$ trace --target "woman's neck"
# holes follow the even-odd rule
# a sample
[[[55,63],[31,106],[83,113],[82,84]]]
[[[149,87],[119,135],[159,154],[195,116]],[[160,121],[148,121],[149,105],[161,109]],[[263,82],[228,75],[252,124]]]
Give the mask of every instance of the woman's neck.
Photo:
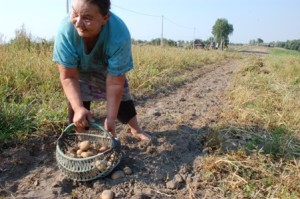
[[[98,35],[94,37],[83,37],[83,40],[85,53],[89,54],[93,49],[95,45],[96,44],[98,39]]]

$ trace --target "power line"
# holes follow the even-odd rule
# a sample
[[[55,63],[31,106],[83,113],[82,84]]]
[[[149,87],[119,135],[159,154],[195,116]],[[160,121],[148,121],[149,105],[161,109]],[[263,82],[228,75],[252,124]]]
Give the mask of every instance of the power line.
[[[114,4],[112,4],[113,6],[118,8],[124,10],[137,14],[147,16],[154,17],[159,18],[157,17],[161,18],[163,16],[160,16],[149,14],[139,12],[135,11],[125,8],[118,6]],[[163,19],[165,19],[171,23],[179,27],[187,29],[195,29],[193,28],[184,26],[176,23],[164,16]]]
[[[111,5],[113,6],[120,9],[140,15],[152,17],[158,18],[162,18],[162,31],[163,29],[163,23],[164,19],[173,24],[174,25],[175,25],[181,28],[192,30],[196,31],[200,33],[195,27],[189,27],[181,25],[164,16],[160,16],[151,14],[147,14],[145,13],[139,12],[125,8],[114,4]],[[69,0],[66,0],[67,13],[69,13]],[[162,34],[163,36],[163,33]]]
[[[122,7],[114,4],[112,4],[112,6],[117,8],[123,10],[136,14],[151,17],[159,18],[163,19],[161,21],[161,42],[163,42],[164,30],[164,20],[165,20],[172,24],[184,29],[193,30],[193,39],[196,39],[197,35],[201,35],[200,31],[195,27],[190,27],[179,24],[166,17],[163,15],[159,16],[157,15],[150,14],[139,12]],[[205,35],[204,35],[204,37],[209,37]]]
[[[143,13],[135,11],[121,7],[116,5],[112,4],[114,7],[128,11],[136,14],[147,16],[159,18],[158,17],[160,18],[161,16],[154,15],[148,14]]]
[[[193,28],[184,26],[176,23],[165,17],[164,17],[166,20],[175,25],[182,28],[189,29],[195,29]]]
[[[197,32],[200,36],[202,34],[197,28],[193,27],[194,28],[190,27],[184,26],[176,23],[169,19],[165,17],[163,18],[165,19],[171,23],[179,27],[186,29],[193,30],[194,32],[194,40],[196,36],[196,34]]]

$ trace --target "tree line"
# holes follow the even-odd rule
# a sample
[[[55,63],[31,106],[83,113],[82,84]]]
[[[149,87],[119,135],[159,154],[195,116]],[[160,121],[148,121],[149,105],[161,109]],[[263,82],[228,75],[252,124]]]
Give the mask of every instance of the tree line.
[[[161,40],[161,38],[156,38],[149,41],[145,40],[138,40],[132,39],[132,44],[145,45],[143,44],[152,45],[160,46],[162,41],[164,46],[172,46],[190,48],[195,48],[195,44],[199,45],[199,44],[203,47],[211,46],[213,43],[218,49],[218,45],[221,50],[229,45],[229,37],[233,32],[233,25],[228,23],[227,19],[221,18],[223,19],[217,19],[214,26],[212,28],[212,32],[213,36],[210,37],[205,40],[201,39],[195,39],[191,41],[177,40],[177,41],[170,39],[163,38],[165,39]],[[49,41],[40,38],[36,39],[32,38],[31,34],[26,31],[24,24],[20,28],[15,31],[15,38],[10,41],[9,44],[13,44],[14,47],[19,48],[26,49],[26,48],[30,51],[31,48],[35,48],[39,51],[50,50],[53,46],[54,40]],[[289,50],[293,50],[300,51],[300,39],[296,40],[292,40],[272,42],[265,44],[261,38],[256,39],[248,41],[250,45],[267,45],[270,47],[275,47],[284,48]]]
[[[233,25],[229,24],[226,18],[216,19],[215,25],[212,28],[213,37],[209,37],[207,40],[195,39],[192,41],[187,41],[181,40],[175,41],[170,39],[160,38],[152,39],[149,43],[148,41],[136,40],[132,39],[132,44],[145,44],[156,45],[173,46],[189,48],[195,48],[196,45],[202,48],[205,46],[209,46],[215,49],[218,48],[223,50],[223,48],[228,46],[229,42],[229,35],[233,33]],[[9,43],[18,48],[26,49],[26,48],[30,51],[32,47],[36,48],[40,51],[50,47],[53,45],[53,41],[47,41],[44,39],[37,39],[33,40],[31,34],[26,31],[24,23],[19,30],[18,28],[15,32],[15,38],[10,41]]]
[[[271,42],[266,44],[264,44],[264,41],[260,38],[259,38],[255,40],[254,39],[249,41],[249,44],[252,45],[266,45],[270,47],[275,47],[284,48],[290,50],[300,51],[300,40],[288,40],[284,42],[284,41]]]
[[[193,48],[196,46],[195,45],[204,47],[207,46],[212,46],[213,44],[213,48],[218,48],[222,50],[223,50],[223,48],[227,47],[229,43],[229,37],[233,32],[233,25],[229,23],[227,19],[223,18],[219,18],[221,19],[217,19],[213,27],[212,28],[212,35],[214,35],[210,37],[206,40],[199,39],[195,39],[191,41],[186,41],[180,40],[176,41],[168,39],[155,38],[150,41],[142,40],[134,40],[133,38],[132,42],[136,44],[143,44],[158,45],[162,45],[161,42],[163,42],[163,45],[172,46],[184,47],[189,48]]]
[[[275,47],[286,48],[284,49],[293,50],[300,51],[300,39],[296,40],[289,40],[285,42],[280,42],[282,41],[275,42],[273,43]]]

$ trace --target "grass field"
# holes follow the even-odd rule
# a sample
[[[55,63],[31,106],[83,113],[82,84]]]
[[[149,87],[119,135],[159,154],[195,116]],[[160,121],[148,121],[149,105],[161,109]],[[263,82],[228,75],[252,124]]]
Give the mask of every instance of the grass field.
[[[190,71],[208,64],[219,63],[225,60],[238,59],[243,60],[242,65],[232,79],[230,92],[227,93],[226,98],[233,105],[231,109],[224,110],[222,120],[211,136],[207,146],[217,149],[214,154],[204,157],[199,169],[202,181],[213,187],[217,187],[222,194],[229,198],[300,198],[300,192],[300,80],[300,53],[281,49],[268,49],[268,55],[261,56],[238,53],[242,48],[225,51],[188,50],[176,48],[164,48],[149,46],[133,46],[133,56],[136,69],[128,74],[132,89],[138,95],[150,93],[167,86],[175,87],[189,78],[183,75],[185,71]],[[0,142],[8,142],[13,139],[24,140],[29,136],[61,131],[61,126],[66,124],[66,101],[59,82],[57,68],[51,59],[52,55],[52,47],[45,49],[18,49],[13,46],[0,46],[0,138]],[[221,155],[219,150],[228,139],[240,139],[244,143],[237,149]]]
[[[12,45],[10,46],[0,46],[0,71],[1,75],[0,82],[1,118],[0,127],[1,129],[0,140],[4,141],[13,137],[25,138],[29,134],[38,132],[43,133],[49,131],[56,131],[59,126],[66,122],[66,101],[60,85],[57,67],[52,61],[52,48],[48,48],[43,50],[34,48],[28,50],[27,48],[19,49]],[[184,70],[190,70],[196,67],[200,67],[206,64],[219,62],[232,55],[220,52],[214,52],[178,49],[179,48],[163,48],[147,46],[134,46],[133,51],[135,70],[128,74],[131,83],[131,87],[136,94],[153,92],[158,88],[169,85],[174,85],[178,84],[186,78],[180,75]],[[166,76],[170,78],[163,78]]]
[[[268,49],[269,55],[265,56],[247,56],[239,70],[232,80],[232,86],[231,90],[227,95],[228,100],[232,103],[232,108],[223,112],[223,125],[212,134],[208,146],[212,142],[215,148],[221,148],[225,145],[228,146],[232,140],[237,140],[238,150],[229,151],[225,155],[217,151],[214,156],[208,156],[202,166],[203,174],[209,176],[207,180],[217,184],[216,186],[220,188],[228,198],[256,198],[300,198],[300,141],[300,84],[299,80],[300,74],[300,53],[281,49]],[[218,180],[210,179],[219,175]]]

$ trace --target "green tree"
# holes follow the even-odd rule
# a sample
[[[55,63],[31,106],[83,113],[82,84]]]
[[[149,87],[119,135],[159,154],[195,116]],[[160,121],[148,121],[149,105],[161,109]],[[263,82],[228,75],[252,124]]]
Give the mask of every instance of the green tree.
[[[257,41],[258,45],[262,44],[263,43],[265,42],[260,38],[258,38]]]
[[[227,46],[229,42],[229,35],[233,33],[233,25],[228,23],[228,20],[224,18],[220,18],[222,19],[217,19],[217,20],[215,23],[215,24],[212,29],[212,34],[214,35],[215,39],[215,40],[219,45],[220,49],[223,50],[224,46]]]

